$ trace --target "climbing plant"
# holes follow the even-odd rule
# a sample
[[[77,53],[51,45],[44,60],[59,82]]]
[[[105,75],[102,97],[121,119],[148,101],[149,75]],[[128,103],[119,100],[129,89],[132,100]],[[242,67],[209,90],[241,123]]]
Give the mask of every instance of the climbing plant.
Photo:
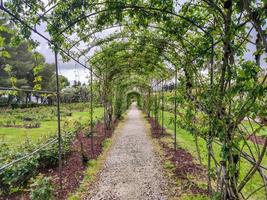
[[[179,125],[190,132],[196,139],[201,138],[205,140],[208,160],[207,166],[208,172],[207,184],[210,195],[220,199],[243,199],[249,197],[262,188],[255,188],[249,193],[244,189],[257,172],[261,179],[267,196],[267,180],[262,162],[265,158],[267,145],[266,135],[261,135],[264,144],[249,142],[247,138],[251,136],[258,137],[260,131],[266,127],[267,93],[266,83],[267,75],[263,66],[266,61],[267,44],[266,39],[266,4],[262,1],[241,0],[237,1],[227,0],[223,1],[203,0],[189,1],[181,5],[176,1],[162,1],[152,0],[144,1],[134,0],[100,1],[78,0],[62,1],[50,0],[47,4],[36,1],[8,0],[6,5],[15,16],[22,18],[30,26],[35,27],[41,23],[47,23],[47,30],[51,38],[51,43],[58,48],[70,50],[76,49],[71,55],[78,59],[85,58],[86,62],[94,71],[99,83],[102,102],[105,108],[105,124],[107,129],[111,129],[111,123],[115,115],[119,119],[126,107],[125,103],[128,91],[138,88],[142,98],[145,111],[150,117],[150,110],[157,119],[160,106],[159,95],[155,83],[163,79],[176,80],[174,97],[170,100],[181,109],[174,113],[179,116]],[[20,25],[21,31],[25,37],[30,37],[31,32],[28,26]],[[253,58],[246,58],[248,44],[254,45]],[[249,163],[249,168],[244,175],[240,175],[240,166],[245,162]],[[215,155],[214,145],[220,145],[220,155]],[[113,32],[107,36],[97,37],[100,33],[104,34],[106,30]],[[77,49],[81,43],[85,44],[85,48]],[[63,58],[67,60],[66,56],[61,52]]]

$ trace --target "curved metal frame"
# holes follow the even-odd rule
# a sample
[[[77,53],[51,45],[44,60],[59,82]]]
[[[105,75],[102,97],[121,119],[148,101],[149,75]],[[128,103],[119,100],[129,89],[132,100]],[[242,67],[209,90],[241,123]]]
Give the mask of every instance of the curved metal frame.
[[[51,40],[36,30],[36,26],[33,27],[26,22],[25,20],[21,19],[18,15],[14,14],[4,6],[3,1],[1,0],[0,3],[0,10],[1,10],[8,14],[12,17],[18,21],[15,23],[19,23],[26,27],[47,41],[47,42],[55,47],[54,51],[55,55],[56,73],[57,80],[56,89],[57,99],[58,133],[58,140],[59,162],[60,186],[62,190],[62,161],[61,144],[62,140],[61,136],[60,117],[60,94],[59,87],[58,66],[58,51],[60,51],[79,64],[90,71],[91,75],[91,93],[92,91],[92,74],[99,78],[97,74],[94,73],[91,67],[89,68],[84,64],[82,63],[72,55],[68,52],[59,46],[56,41]],[[165,13],[179,18],[188,22],[209,36],[212,40],[211,45],[212,43],[212,59],[214,53],[213,49],[214,43],[212,35],[208,32],[202,27],[195,22],[183,16],[177,14],[171,11],[161,9],[147,6],[149,7],[125,4],[121,4],[123,12],[128,10],[126,9],[138,9],[147,11],[147,10],[156,12]],[[76,19],[69,25],[62,30],[56,35],[58,36],[62,35],[72,27],[78,23],[83,20],[104,12],[111,10],[109,9],[104,9],[93,13],[91,13],[85,16]],[[42,20],[46,14],[54,9],[59,4],[56,4],[43,13],[41,16],[39,16],[36,23]],[[175,150],[176,148],[176,130],[175,132]],[[92,99],[91,101],[91,112],[92,110]],[[99,3],[99,5],[106,3],[107,2],[102,2],[104,3]],[[92,118],[92,111],[91,113],[91,120]],[[92,129],[92,123],[91,125],[91,131]],[[112,3],[111,1],[107,3]],[[118,3],[117,1],[113,3]],[[176,105],[175,108],[176,111]],[[177,77],[177,72],[176,75]]]

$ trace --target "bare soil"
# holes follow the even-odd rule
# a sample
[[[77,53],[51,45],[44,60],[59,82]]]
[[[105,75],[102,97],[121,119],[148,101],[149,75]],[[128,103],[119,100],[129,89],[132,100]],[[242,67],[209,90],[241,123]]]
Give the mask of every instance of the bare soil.
[[[265,137],[261,136],[257,136],[252,134],[250,136],[249,134],[248,140],[252,141],[253,143],[263,145],[265,141]]]

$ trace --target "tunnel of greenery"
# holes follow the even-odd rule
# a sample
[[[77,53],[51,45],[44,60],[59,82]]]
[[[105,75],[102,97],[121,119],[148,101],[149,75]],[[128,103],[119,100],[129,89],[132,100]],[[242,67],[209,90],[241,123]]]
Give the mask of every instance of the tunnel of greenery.
[[[109,1],[87,0],[49,0],[45,1],[35,0],[7,0],[0,8],[8,14],[20,30],[16,38],[30,39],[32,32],[39,34],[43,39],[47,40],[53,50],[59,53],[64,60],[74,59],[92,72],[92,82],[97,85],[101,102],[104,108],[105,128],[110,131],[114,118],[121,118],[124,112],[129,106],[132,99],[136,99],[140,108],[149,116],[153,116],[159,121],[160,110],[168,112],[171,116],[170,123],[185,130],[195,138],[203,139],[206,154],[199,152],[201,161],[205,156],[207,171],[207,186],[210,196],[219,199],[246,199],[255,195],[259,198],[267,198],[266,155],[267,141],[266,134],[267,100],[267,90],[266,55],[267,49],[266,30],[266,2],[262,1],[244,0],[235,1],[195,0],[183,3],[172,0],[123,0]],[[43,36],[38,30],[39,24],[46,24],[46,31],[50,37]],[[247,57],[248,44],[253,46],[253,56]],[[250,136],[261,139],[262,143],[249,141]]]
[[[142,108],[142,98],[140,93],[136,91],[131,91],[127,93],[127,108],[129,108],[129,106],[133,103],[131,102],[136,102],[138,107]]]

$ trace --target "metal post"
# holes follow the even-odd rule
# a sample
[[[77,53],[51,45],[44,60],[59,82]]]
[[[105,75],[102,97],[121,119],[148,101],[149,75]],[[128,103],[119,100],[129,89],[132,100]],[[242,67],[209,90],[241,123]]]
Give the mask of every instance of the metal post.
[[[105,73],[104,88],[103,86],[104,93],[103,97],[104,95],[104,134],[106,139],[107,135],[107,118],[106,120],[107,112],[107,102],[106,97],[107,99],[106,93],[105,89],[106,91],[105,85],[106,87],[106,81],[107,77]]]
[[[152,86],[152,95],[151,108],[152,106],[151,112],[152,110],[151,116],[153,120],[154,118],[154,112],[155,114],[154,109],[155,111],[154,106],[155,106],[154,103],[154,87],[155,83],[153,83]]]
[[[162,117],[161,121],[162,119],[162,130],[161,131],[163,135],[164,127],[164,90],[163,86],[164,88],[164,83],[162,79],[162,92],[161,96],[162,102],[162,114],[161,119]]]
[[[157,98],[157,122],[159,126],[160,124],[159,116],[160,112],[159,114],[160,104],[160,89],[159,91],[160,87],[160,82],[158,82],[157,88],[157,92],[158,94],[156,100]]]
[[[154,120],[156,126],[157,116],[157,110],[156,112],[157,108],[157,83],[155,83],[153,97],[154,95]]]
[[[175,102],[173,103],[175,103],[174,107],[175,105],[174,112],[175,117],[174,124],[174,149],[176,152],[177,146],[176,148],[177,144],[177,99],[176,101],[177,95],[177,67],[175,70],[175,84],[174,88],[175,92]]]
[[[159,104],[158,99],[158,95],[159,83],[157,80],[156,84],[155,97],[155,121],[157,124],[157,128],[158,130],[159,117],[159,113],[158,106],[159,106],[158,102]]]
[[[212,140],[212,123],[210,118],[209,120],[209,129],[207,142],[208,156],[208,192],[211,196],[212,192],[211,178],[210,173],[211,172],[209,172],[211,168],[211,158]],[[213,89],[213,76],[214,70],[213,72],[214,56],[214,41],[212,36],[212,47],[211,51],[210,66],[210,90],[212,93]],[[211,119],[211,116],[210,117]]]
[[[56,87],[57,105],[57,113],[58,131],[58,151],[59,169],[59,174],[60,186],[60,190],[64,189],[63,188],[62,171],[62,151],[61,142],[62,144],[61,127],[60,110],[60,91],[59,78],[58,61],[58,50],[56,45],[55,48],[55,58],[56,76]]]
[[[90,66],[90,91],[91,95],[90,100],[90,124],[91,140],[91,151],[93,156],[94,154],[94,149],[93,134],[93,87],[92,83],[93,85],[93,80],[92,76],[93,76],[92,70],[92,66]]]

